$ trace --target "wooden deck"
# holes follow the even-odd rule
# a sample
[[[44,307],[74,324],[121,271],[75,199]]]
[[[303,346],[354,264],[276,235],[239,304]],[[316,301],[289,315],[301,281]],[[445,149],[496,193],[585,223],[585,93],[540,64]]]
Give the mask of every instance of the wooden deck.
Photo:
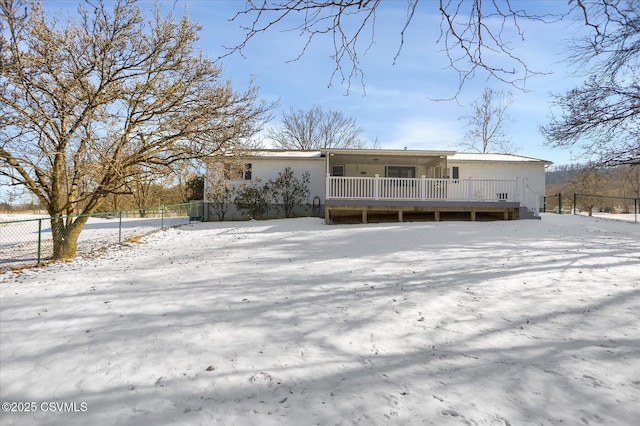
[[[415,219],[440,221],[452,218],[475,221],[480,217],[507,220],[519,220],[520,203],[504,201],[494,202],[430,201],[403,201],[381,200],[325,200],[325,223],[329,224],[337,222],[346,218],[359,218],[362,224],[372,221],[388,220],[394,216],[398,222]]]
[[[475,221],[492,219],[513,220],[528,217],[529,213],[535,217],[539,217],[539,196],[517,179],[507,180],[477,179],[434,179],[423,176],[419,178],[389,178],[376,175],[372,177],[347,177],[327,176],[326,184],[325,219],[326,223],[335,223],[348,216],[350,223],[356,218],[363,223],[374,221],[432,220],[437,221],[450,219]]]

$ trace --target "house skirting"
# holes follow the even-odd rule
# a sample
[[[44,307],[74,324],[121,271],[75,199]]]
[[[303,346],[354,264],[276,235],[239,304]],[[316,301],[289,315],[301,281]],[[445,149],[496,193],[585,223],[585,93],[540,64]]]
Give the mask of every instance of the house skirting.
[[[435,201],[392,201],[370,200],[325,200],[325,223],[330,224],[345,218],[359,218],[362,223],[372,222],[383,220],[395,219],[399,222],[414,220],[445,220],[451,218],[459,220],[469,220],[474,221],[487,218],[507,220],[519,220],[520,204],[513,202],[477,202]]]

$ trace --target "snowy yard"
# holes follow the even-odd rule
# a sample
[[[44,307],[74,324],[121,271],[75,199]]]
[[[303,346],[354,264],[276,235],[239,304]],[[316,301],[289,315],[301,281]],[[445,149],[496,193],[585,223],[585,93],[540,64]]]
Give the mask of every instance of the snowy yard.
[[[148,235],[141,244],[117,246],[96,257],[0,275],[0,398],[4,404],[1,425],[406,425],[636,425],[640,415],[640,224],[544,213],[542,221],[438,222],[326,226],[320,219],[304,218],[287,220],[193,224]]]

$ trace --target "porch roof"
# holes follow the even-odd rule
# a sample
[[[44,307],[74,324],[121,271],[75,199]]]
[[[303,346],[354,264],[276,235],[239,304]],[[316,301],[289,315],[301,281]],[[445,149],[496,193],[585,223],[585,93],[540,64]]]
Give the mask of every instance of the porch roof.
[[[441,162],[446,162],[447,157],[455,153],[455,151],[402,150],[386,149],[325,149],[321,151],[327,159],[329,164],[362,164],[397,165],[425,165],[429,164],[434,165]]]
[[[327,148],[320,151],[325,155],[350,155],[357,156],[380,157],[393,157],[397,156],[408,157],[447,157],[455,154],[457,151],[429,150],[411,150],[403,149],[405,150],[389,149],[351,149]]]
[[[509,163],[507,162],[516,163],[543,163],[546,165],[554,164],[550,161],[518,155],[512,154],[484,153],[456,153],[448,158],[449,161],[475,161],[490,162]]]

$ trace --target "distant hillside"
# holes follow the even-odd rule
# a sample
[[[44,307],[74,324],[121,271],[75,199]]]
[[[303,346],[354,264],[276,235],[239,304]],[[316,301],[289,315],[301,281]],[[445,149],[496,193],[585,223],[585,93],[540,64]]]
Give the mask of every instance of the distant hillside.
[[[564,165],[550,168],[546,172],[546,189],[547,195],[559,193],[568,194],[574,193],[627,198],[640,198],[640,166],[621,166],[609,168],[598,168],[591,165],[576,165],[568,166]]]
[[[546,171],[545,175],[546,185],[561,185],[566,183],[585,169],[583,165],[561,165],[559,166],[553,166]]]

